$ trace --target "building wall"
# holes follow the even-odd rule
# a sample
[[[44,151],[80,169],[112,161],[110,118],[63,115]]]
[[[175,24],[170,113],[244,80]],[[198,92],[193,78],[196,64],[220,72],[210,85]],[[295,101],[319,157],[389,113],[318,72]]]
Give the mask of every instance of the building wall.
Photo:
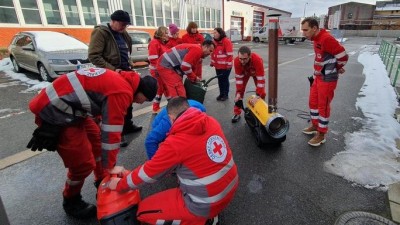
[[[380,11],[375,12],[373,24],[372,29],[375,30],[400,30],[400,10],[389,10],[385,11],[384,10]]]
[[[339,29],[350,29],[354,30],[359,29],[369,29],[371,28],[373,16],[375,8],[375,5],[364,4],[362,3],[351,2],[349,3],[333,6],[328,8],[328,15],[335,20],[340,20],[332,22],[334,24],[338,24]],[[336,19],[335,17],[335,13],[340,13]]]
[[[130,13],[132,25],[128,29],[148,31],[152,35],[158,26],[174,23],[178,25],[181,29],[181,36],[184,32],[189,21],[194,21],[199,24],[199,29],[205,31],[210,31],[214,28],[222,25],[222,1],[212,0],[33,0],[29,1],[13,0],[4,0],[0,2],[0,47],[8,46],[14,34],[20,31],[29,30],[50,30],[68,33],[86,43],[90,42],[90,35],[91,31],[96,24],[109,21],[110,14],[117,9],[122,9]]]

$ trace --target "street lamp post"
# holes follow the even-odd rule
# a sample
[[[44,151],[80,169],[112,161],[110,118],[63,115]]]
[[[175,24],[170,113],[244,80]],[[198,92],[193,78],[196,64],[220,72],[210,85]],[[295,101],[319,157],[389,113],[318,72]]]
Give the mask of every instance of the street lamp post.
[[[306,7],[308,4],[308,2],[306,2],[304,6],[304,10],[303,17],[305,17]]]

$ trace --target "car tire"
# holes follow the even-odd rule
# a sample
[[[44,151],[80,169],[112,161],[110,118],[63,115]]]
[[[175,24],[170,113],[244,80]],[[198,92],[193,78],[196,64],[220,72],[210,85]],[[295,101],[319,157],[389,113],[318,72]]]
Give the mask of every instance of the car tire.
[[[49,74],[47,70],[42,63],[39,63],[38,67],[39,73],[39,79],[40,81],[44,81],[51,82],[53,80]]]
[[[260,40],[258,37],[256,37],[252,40],[257,43],[261,41]]]
[[[14,71],[18,73],[22,71],[22,69],[19,65],[15,58],[13,57],[11,57],[11,61],[13,65]]]

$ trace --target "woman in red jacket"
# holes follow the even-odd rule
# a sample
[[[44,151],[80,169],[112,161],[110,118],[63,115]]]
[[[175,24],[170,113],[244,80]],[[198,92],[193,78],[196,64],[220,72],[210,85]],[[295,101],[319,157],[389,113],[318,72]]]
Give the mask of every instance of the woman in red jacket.
[[[169,40],[167,44],[166,44],[168,48],[170,48],[174,47],[179,44],[182,44],[183,42],[181,38],[179,38],[179,29],[175,24],[171,24],[168,26],[169,32]]]
[[[158,88],[156,97],[154,98],[153,105],[153,113],[158,113],[160,109],[160,103],[162,96],[164,93],[164,88],[160,82],[158,74],[156,70],[157,62],[159,58],[168,48],[166,44],[169,40],[168,33],[168,28],[164,26],[160,26],[154,34],[154,37],[150,42],[148,46],[148,59],[150,63],[149,68],[150,72],[153,77],[157,79],[158,83]]]
[[[185,43],[193,44],[197,44],[201,45],[204,41],[205,40],[203,36],[198,31],[198,27],[196,23],[194,22],[190,22],[187,27],[186,29],[187,33],[186,34],[182,36],[182,42]],[[195,75],[201,79],[202,77],[202,60],[200,60],[197,65],[196,68]]]
[[[233,54],[233,45],[229,38],[227,38],[225,33],[222,28],[214,28],[214,41],[216,46],[214,51],[211,55],[211,62],[210,66],[214,67],[216,71],[216,75],[218,76],[218,82],[220,94],[216,99],[219,101],[224,101],[228,99],[229,87],[229,76],[232,68]]]

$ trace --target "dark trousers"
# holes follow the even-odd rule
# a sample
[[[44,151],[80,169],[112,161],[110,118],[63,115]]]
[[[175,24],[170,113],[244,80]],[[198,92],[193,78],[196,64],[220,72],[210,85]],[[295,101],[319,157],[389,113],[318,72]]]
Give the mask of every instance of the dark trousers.
[[[219,97],[228,97],[229,91],[229,85],[230,87],[229,80],[229,76],[232,68],[228,68],[230,69],[216,69],[216,73],[218,77],[218,82],[220,93]]]
[[[130,126],[128,125],[132,124],[132,116],[133,118],[132,113],[133,109],[132,105],[130,105],[127,110],[127,114],[125,115],[124,122],[124,126]]]

